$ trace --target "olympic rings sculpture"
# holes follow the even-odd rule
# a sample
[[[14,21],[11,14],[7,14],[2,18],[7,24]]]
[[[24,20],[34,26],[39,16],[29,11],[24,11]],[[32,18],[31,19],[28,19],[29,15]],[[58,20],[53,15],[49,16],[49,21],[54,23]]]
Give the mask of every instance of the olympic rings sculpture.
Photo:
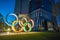
[[[16,17],[16,20],[13,21],[11,25],[5,20],[5,23],[10,26],[11,26],[12,30],[15,32],[20,32],[25,31],[26,32],[30,32],[34,26],[34,21],[32,19],[28,19],[25,17],[21,17],[20,20],[16,14],[8,14]],[[16,30],[16,24],[18,28]]]

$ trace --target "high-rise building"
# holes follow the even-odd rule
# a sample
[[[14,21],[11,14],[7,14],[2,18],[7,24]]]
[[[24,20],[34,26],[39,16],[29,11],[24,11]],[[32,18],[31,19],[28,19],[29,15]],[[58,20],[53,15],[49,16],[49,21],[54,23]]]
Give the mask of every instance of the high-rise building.
[[[14,13],[19,13],[17,14],[21,13],[19,14],[23,13],[21,14],[27,14],[29,11],[29,0],[16,0],[15,4],[15,8]]]
[[[55,8],[53,5],[54,5],[54,4],[53,0],[16,0],[15,9],[14,13],[19,14],[19,13],[22,14],[29,14],[29,15],[34,21],[34,29],[32,30],[37,30],[41,27],[38,27],[42,25],[44,28],[41,29],[44,29],[45,27],[45,30],[48,30],[48,26],[47,26],[49,23],[49,22],[53,25],[54,24],[55,26],[54,22],[55,23],[57,22],[53,20],[56,20],[54,18],[54,14],[56,13],[53,12]],[[54,7],[54,8],[53,9],[53,7]],[[48,24],[47,23],[48,21]],[[54,28],[55,27],[53,27],[53,28]]]

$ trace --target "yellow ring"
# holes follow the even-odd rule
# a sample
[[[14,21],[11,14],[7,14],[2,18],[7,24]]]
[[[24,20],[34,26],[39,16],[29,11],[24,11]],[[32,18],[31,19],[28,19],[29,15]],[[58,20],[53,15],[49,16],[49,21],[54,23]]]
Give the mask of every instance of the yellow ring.
[[[24,28],[22,26],[21,29],[17,31],[14,27],[14,24],[19,21],[15,20],[12,24],[12,30],[15,32],[19,32],[23,31]]]

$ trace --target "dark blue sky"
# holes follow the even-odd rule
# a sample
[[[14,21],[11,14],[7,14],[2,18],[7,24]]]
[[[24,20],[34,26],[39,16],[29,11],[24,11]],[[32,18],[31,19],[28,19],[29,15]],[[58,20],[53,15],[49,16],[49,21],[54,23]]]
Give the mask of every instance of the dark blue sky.
[[[7,14],[9,13],[9,14],[14,12],[15,2],[15,0],[0,0],[0,12],[6,19]],[[15,17],[9,16],[8,18],[7,16],[7,21],[11,23],[13,22],[11,21],[13,21]]]
[[[9,13],[13,13],[14,12],[15,0],[0,0],[0,13],[4,16],[5,16]]]

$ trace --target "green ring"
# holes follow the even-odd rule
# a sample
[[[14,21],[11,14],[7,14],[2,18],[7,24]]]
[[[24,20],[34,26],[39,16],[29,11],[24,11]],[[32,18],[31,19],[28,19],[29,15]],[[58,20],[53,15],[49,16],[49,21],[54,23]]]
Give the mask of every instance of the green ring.
[[[29,30],[26,30],[26,25],[29,23],[31,27],[31,24],[28,22],[27,21],[24,25],[24,30],[25,32],[29,32],[33,29],[30,27],[29,26]]]

